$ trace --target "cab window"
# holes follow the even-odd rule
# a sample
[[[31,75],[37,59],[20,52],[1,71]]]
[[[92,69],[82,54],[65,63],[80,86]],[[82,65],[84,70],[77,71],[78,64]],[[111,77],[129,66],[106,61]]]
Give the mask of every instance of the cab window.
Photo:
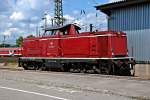
[[[57,35],[56,34],[56,30],[52,30],[51,32],[51,36]]]
[[[50,30],[52,31],[47,31],[45,34],[45,36],[55,36],[57,34],[57,30]]]
[[[64,30],[60,30],[60,34],[63,35],[68,35],[68,33],[67,29],[62,29]]]

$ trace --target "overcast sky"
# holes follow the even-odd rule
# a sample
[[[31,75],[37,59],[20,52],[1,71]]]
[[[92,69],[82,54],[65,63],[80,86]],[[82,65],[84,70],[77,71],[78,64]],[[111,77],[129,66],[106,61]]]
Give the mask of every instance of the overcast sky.
[[[3,35],[4,35],[8,36],[6,37],[7,43],[15,43],[15,39],[19,37],[20,36],[24,36],[24,37],[30,34],[36,34],[36,28],[37,26],[41,26],[43,23],[41,20],[45,12],[49,15],[47,15],[48,23],[50,23],[50,18],[54,16],[54,0],[0,0],[1,4],[0,9],[0,43],[2,43],[3,39]],[[95,9],[94,6],[102,4],[117,1],[121,1],[119,0],[64,0],[63,2],[63,6],[64,16],[67,20],[66,24],[67,23],[78,23],[82,28],[83,26],[83,31],[84,31],[88,30],[86,28],[90,23],[94,24],[96,30],[97,29],[101,30],[105,30],[107,29],[106,27],[107,25],[106,16]],[[82,13],[81,15],[81,11],[82,11],[86,12],[84,14]]]

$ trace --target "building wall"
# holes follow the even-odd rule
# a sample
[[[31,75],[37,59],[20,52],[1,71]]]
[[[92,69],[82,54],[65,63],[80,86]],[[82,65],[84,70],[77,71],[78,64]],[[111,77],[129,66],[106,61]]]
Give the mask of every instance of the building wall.
[[[148,4],[142,4],[130,7],[123,8],[117,9],[112,10],[111,16],[109,17],[108,24],[108,29],[110,30],[119,31],[123,31],[127,33],[128,39],[128,47],[130,56],[134,56],[135,57],[137,61],[150,61],[150,3],[146,3]]]
[[[150,81],[150,64],[136,64],[135,67],[135,76],[139,77],[143,79],[149,79]]]

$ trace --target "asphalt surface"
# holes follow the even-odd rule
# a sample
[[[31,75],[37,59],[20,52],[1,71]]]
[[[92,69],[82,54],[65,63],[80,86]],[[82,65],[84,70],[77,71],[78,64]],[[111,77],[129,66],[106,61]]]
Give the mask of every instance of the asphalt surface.
[[[136,80],[129,77],[113,77],[100,75],[86,74],[75,74],[67,73],[47,72],[41,72],[21,71],[16,71],[0,70],[0,100],[131,100],[136,99],[140,100],[145,99],[149,99],[150,97],[150,81],[140,80]]]

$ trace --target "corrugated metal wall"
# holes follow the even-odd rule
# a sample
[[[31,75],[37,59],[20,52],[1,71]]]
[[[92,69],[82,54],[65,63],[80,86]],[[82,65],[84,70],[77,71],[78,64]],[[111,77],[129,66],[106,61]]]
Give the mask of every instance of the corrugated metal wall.
[[[136,59],[138,61],[150,61],[150,29],[146,29],[144,30],[127,31],[124,31],[127,33],[128,39],[128,48],[130,56],[131,56],[133,55]],[[133,50],[133,54],[132,52]]]
[[[130,56],[132,56],[132,54],[136,59],[138,61],[150,61],[150,3],[146,3],[148,4],[142,4],[130,7],[123,8],[112,10],[111,16],[110,17],[108,21],[108,28],[109,30],[122,31],[126,32],[128,36],[128,47]],[[133,50],[133,54],[132,53]]]

